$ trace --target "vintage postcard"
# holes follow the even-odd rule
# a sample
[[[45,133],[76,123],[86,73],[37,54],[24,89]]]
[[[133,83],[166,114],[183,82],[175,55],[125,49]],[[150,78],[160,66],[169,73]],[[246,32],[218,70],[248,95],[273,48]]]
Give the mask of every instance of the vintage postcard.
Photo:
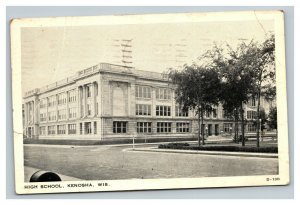
[[[286,185],[289,181],[289,163],[284,26],[284,13],[280,11],[244,11],[240,12],[158,14],[17,19],[11,20],[11,39],[15,176],[15,189],[18,194],[166,189],[250,186]]]

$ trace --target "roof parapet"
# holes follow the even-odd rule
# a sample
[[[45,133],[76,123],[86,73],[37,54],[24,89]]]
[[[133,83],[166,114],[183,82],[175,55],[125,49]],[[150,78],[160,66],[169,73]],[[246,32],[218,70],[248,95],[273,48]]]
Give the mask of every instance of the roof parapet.
[[[24,97],[28,97],[30,96],[39,94],[56,88],[74,82],[78,79],[98,72],[100,71],[105,72],[120,73],[124,73],[134,75],[141,78],[147,78],[161,80],[167,81],[169,77],[165,74],[150,71],[138,70],[132,67],[126,66],[118,65],[107,63],[100,63],[96,65],[77,72],[77,74],[70,77],[66,78],[45,86],[31,90],[27,92],[26,92]]]

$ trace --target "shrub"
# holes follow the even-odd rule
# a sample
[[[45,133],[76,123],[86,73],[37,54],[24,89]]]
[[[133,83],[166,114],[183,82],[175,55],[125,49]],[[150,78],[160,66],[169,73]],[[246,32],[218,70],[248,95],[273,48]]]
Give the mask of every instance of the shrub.
[[[250,147],[230,146],[200,146],[202,147],[194,146],[187,146],[183,145],[188,143],[168,143],[170,144],[159,145],[158,148],[163,149],[175,149],[190,150],[194,150],[213,151],[217,151],[236,152],[249,152],[268,153],[278,153],[278,147]]]
[[[159,148],[172,149],[179,149],[184,147],[188,147],[190,145],[187,143],[169,143],[167,144],[161,144],[157,147]]]

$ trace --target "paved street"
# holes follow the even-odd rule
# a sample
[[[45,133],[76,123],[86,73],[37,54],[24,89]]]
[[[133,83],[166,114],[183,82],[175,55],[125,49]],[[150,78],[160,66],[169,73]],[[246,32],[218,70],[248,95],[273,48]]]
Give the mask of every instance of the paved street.
[[[72,177],[88,180],[98,180],[150,178],[170,178],[193,177],[233,176],[262,175],[268,175],[277,174],[278,166],[278,159],[246,157],[220,156],[193,154],[163,153],[147,152],[129,152],[123,150],[132,147],[128,145],[118,146],[88,146],[84,147],[36,145],[26,145],[24,149],[25,160],[24,165],[30,167],[38,169],[49,170]],[[137,147],[146,146],[156,146],[154,145],[137,145]]]

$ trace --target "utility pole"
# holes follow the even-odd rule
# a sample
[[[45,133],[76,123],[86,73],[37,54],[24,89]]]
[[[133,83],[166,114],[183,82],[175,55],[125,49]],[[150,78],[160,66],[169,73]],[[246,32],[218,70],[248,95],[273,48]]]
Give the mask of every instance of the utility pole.
[[[133,54],[132,47],[133,49],[132,42],[133,39],[114,39],[114,44],[113,42],[112,46],[117,48],[114,53],[113,56],[114,59],[117,64],[121,64],[123,66],[127,68],[133,68],[132,63],[133,65],[133,59],[132,52]]]

